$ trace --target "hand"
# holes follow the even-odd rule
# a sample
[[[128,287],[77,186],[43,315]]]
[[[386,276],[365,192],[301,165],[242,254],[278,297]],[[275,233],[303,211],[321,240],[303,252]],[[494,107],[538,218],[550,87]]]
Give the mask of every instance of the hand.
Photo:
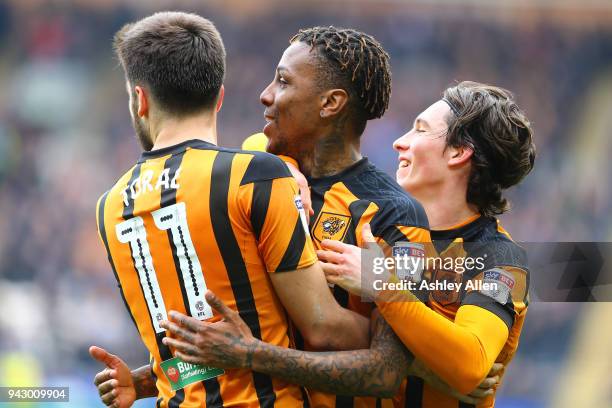
[[[125,362],[118,357],[97,346],[90,346],[89,351],[90,355],[98,361],[106,365],[106,368],[97,374],[94,379],[94,383],[97,388],[102,401],[107,406],[114,408],[130,408],[136,399],[136,392],[132,378],[130,369]]]
[[[374,299],[376,294],[373,283],[374,279],[387,279],[387,276],[376,275],[370,270],[362,271],[362,267],[366,264],[370,264],[369,259],[365,263],[362,261],[362,249],[355,246],[332,240],[323,240],[321,243],[322,250],[317,251],[317,255],[320,261],[323,270],[329,283],[337,284],[353,294],[371,298]],[[363,253],[370,259],[373,256],[384,256],[376,244],[375,239],[371,232],[370,225],[366,223],[362,229],[362,237],[363,241],[368,247]]]
[[[312,207],[312,203],[308,183],[305,177],[299,170],[296,166],[289,162],[285,162],[291,173],[295,179],[299,188],[301,201],[307,218],[308,223],[310,219],[310,216],[314,215],[314,211]]]
[[[410,366],[408,374],[422,378],[427,384],[441,392],[467,404],[478,405],[484,399],[493,395],[500,378],[499,374],[505,366],[495,362],[487,377],[474,391],[467,395],[462,394],[448,385],[436,375],[418,359],[414,359],[413,363]]]
[[[254,338],[249,328],[244,321],[240,318],[239,314],[228,307],[212,292],[208,291],[205,296],[206,300],[217,313],[222,316],[223,320],[213,323],[201,321],[178,312],[174,311],[169,312],[170,321],[165,321],[159,324],[175,338],[166,337],[162,340],[164,344],[175,349],[175,355],[185,362],[220,368],[250,368],[252,363],[252,356],[254,348],[258,340]]]
[[[467,396],[479,399],[483,399],[493,395],[495,392],[496,388],[499,383],[501,374],[505,366],[500,363],[494,363],[486,379],[474,390]]]

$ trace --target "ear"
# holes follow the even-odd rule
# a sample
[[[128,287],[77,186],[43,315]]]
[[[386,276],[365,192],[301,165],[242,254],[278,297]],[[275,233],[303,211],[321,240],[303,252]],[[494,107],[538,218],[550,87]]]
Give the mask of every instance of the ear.
[[[148,116],[149,106],[148,100],[148,96],[144,88],[137,85],[134,88],[136,95],[138,105],[138,109],[137,113],[140,118]]]
[[[472,157],[474,152],[472,147],[466,146],[461,146],[459,147],[448,147],[448,149],[450,156],[448,161],[448,165],[452,167],[462,165],[469,162]]]
[[[325,92],[325,93],[321,98],[321,118],[327,118],[333,116],[341,112],[348,102],[349,97],[347,92],[342,89],[333,89]]]
[[[219,112],[222,106],[224,98],[224,85],[222,84],[219,91],[218,100],[216,106],[216,112]]]

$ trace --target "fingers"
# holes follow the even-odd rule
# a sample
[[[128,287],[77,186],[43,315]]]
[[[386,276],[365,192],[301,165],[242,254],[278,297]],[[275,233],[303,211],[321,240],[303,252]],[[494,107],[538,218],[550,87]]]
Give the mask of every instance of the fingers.
[[[115,389],[118,385],[118,381],[113,379],[112,379],[101,384],[97,386],[99,394],[102,396],[110,392]]]
[[[342,253],[347,252],[350,248],[350,246],[339,241],[338,241],[326,239],[321,242],[321,247],[326,250],[331,251],[339,252]]]
[[[96,374],[94,378],[94,385],[98,386],[103,383],[108,381],[114,378],[115,372],[114,370],[106,369],[104,369],[104,370]]]
[[[212,291],[208,290],[205,295],[205,298],[208,304],[220,315],[226,320],[233,321],[237,314],[236,312],[231,309],[218,297]]]
[[[168,331],[172,334],[185,340],[193,344],[195,340],[195,335],[193,332],[186,329],[170,321],[160,321],[160,326]]]
[[[471,396],[470,396],[461,395],[457,397],[461,402],[472,405],[479,405],[477,404],[481,401],[479,399]]]
[[[501,370],[502,372],[504,368],[504,365],[501,363],[494,363],[488,375],[488,377],[491,377],[500,374]]]
[[[206,365],[207,364],[201,360],[203,359],[187,354],[185,354],[179,351],[175,351],[175,357],[177,357],[183,361],[192,364]]]
[[[322,250],[317,250],[316,252],[319,260],[329,263],[339,264],[342,263],[342,254],[337,252]]]
[[[173,338],[167,337],[163,337],[162,342],[167,346],[172,347],[179,353],[183,355],[192,356],[197,356],[199,353],[199,348],[193,344],[189,343]]]
[[[494,377],[489,377],[484,380],[483,381],[479,386],[478,388],[487,390],[491,388],[496,385],[499,381],[499,376],[492,376]]]
[[[469,394],[469,396],[480,399],[490,396],[494,394],[494,390],[492,389],[487,389],[477,388]]]
[[[326,277],[337,276],[341,275],[340,268],[341,267],[332,263],[320,262],[319,263]]]
[[[103,395],[101,395],[101,399],[104,404],[108,406],[119,406],[117,400],[116,402],[117,391],[114,389],[109,392]]]
[[[344,283],[344,280],[342,278],[335,275],[327,275],[326,278],[328,283],[336,285],[343,286],[340,284]]]
[[[106,365],[106,366],[111,367],[114,362],[119,358],[112,354],[108,353],[105,349],[95,346],[91,346],[89,349],[89,354],[96,360]]]
[[[363,225],[362,230],[362,238],[363,242],[371,243],[375,243],[375,238],[372,233],[371,231],[371,227],[369,223],[367,223]]]
[[[168,314],[169,318],[174,322],[194,332],[198,332],[202,327],[203,323],[196,319],[179,312],[175,311],[170,311]]]

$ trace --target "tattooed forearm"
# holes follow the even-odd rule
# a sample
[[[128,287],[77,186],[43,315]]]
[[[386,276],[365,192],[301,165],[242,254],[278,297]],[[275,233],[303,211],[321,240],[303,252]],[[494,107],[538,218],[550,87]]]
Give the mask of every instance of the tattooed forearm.
[[[158,392],[150,365],[145,365],[131,372],[133,382],[136,393],[136,399],[146,398],[151,397],[157,396]]]
[[[253,352],[252,369],[261,372],[284,379],[289,382],[307,386],[311,388],[336,394],[387,397],[393,396],[407,372],[412,357],[381,316],[375,316],[371,348],[366,350],[334,352],[307,352],[283,348],[261,342],[257,343]]]

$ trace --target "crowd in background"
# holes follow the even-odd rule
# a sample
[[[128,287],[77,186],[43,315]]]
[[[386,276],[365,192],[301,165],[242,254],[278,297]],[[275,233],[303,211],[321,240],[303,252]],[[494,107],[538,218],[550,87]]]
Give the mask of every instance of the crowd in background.
[[[82,394],[95,399],[95,390],[89,384],[98,367],[87,355],[87,346],[98,343],[125,357],[131,364],[146,363],[148,357],[121,302],[116,284],[96,232],[94,208],[98,197],[137,160],[140,148],[132,130],[122,72],[111,50],[112,35],[125,23],[144,16],[143,10],[131,9],[127,3],[103,1],[37,8],[35,12],[14,6],[18,2],[0,3],[0,259],[0,385],[16,378],[10,356],[30,360],[39,373],[21,373],[45,383],[68,381],[82,388]],[[193,10],[213,20],[223,37],[227,52],[226,95],[219,117],[219,144],[235,148],[250,134],[261,131],[264,121],[259,94],[272,79],[277,63],[290,38],[299,28],[317,25],[350,26],[374,35],[391,55],[393,82],[390,109],[383,119],[370,122],[362,139],[363,152],[377,165],[394,176],[397,163],[391,142],[409,130],[416,115],[439,98],[444,88],[459,80],[486,82],[511,89],[533,124],[538,152],[535,169],[524,183],[510,191],[513,210],[501,220],[517,241],[609,241],[612,235],[611,165],[597,159],[612,151],[606,132],[610,130],[609,107],[596,102],[602,86],[612,90],[612,29],[589,27],[568,29],[542,20],[536,24],[525,21],[512,24],[459,15],[440,17],[412,13],[409,7],[397,7],[390,13],[344,12],[328,13],[323,7],[299,10],[283,9],[248,17],[203,6]],[[518,353],[500,393],[504,406],[541,406],[555,387],[556,375],[571,344],[582,305],[534,303],[527,319]],[[603,134],[597,123],[607,123]]]

